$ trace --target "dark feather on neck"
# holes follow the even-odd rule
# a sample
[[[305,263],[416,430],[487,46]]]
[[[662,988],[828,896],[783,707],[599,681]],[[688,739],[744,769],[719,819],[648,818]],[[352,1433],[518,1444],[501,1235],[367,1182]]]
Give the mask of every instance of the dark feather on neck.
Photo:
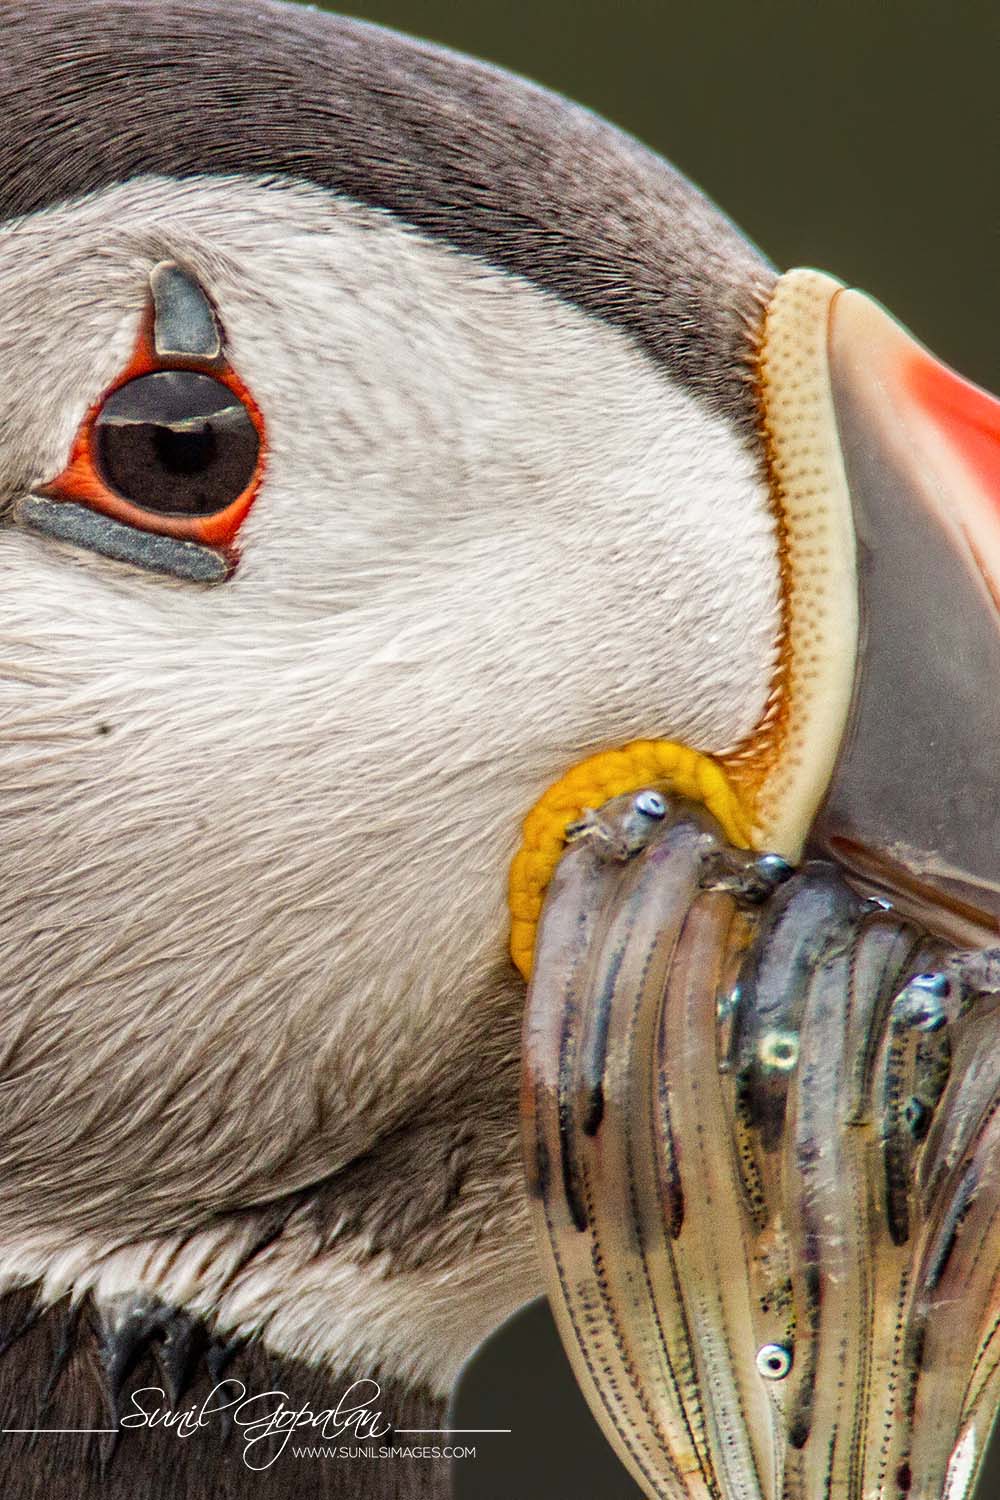
[[[0,1468],[6,1500],[220,1500],[284,1500],[445,1500],[450,1493],[449,1466],[444,1459],[295,1456],[294,1449],[349,1448],[434,1444],[434,1436],[358,1436],[350,1429],[327,1440],[318,1426],[296,1431],[269,1467],[254,1470],[244,1462],[246,1428],[221,1412],[184,1438],[171,1426],[118,1427],[120,1419],[139,1410],[197,1411],[221,1381],[240,1382],[249,1397],[280,1391],[286,1408],[318,1412],[336,1407],[358,1380],[378,1382],[364,1388],[365,1405],[382,1414],[381,1428],[442,1428],[445,1401],[370,1370],[337,1375],[270,1353],[257,1341],[229,1342],[216,1338],[204,1322],[148,1298],[132,1297],[110,1312],[99,1310],[88,1297],[74,1308],[66,1299],[40,1312],[31,1288],[0,1297],[0,1416],[6,1432],[0,1440]],[[113,1429],[109,1432],[15,1433],[14,1428]],[[282,1440],[266,1438],[255,1446],[253,1463],[266,1463],[265,1443]],[[239,1394],[235,1384],[216,1400]]]

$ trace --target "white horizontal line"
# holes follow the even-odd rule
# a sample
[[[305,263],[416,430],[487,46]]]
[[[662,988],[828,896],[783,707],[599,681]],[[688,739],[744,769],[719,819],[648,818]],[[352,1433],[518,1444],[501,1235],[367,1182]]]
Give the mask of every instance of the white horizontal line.
[[[5,1434],[34,1434],[39,1433],[72,1434],[116,1434],[120,1429],[62,1429],[40,1428],[5,1428],[1,1430]],[[424,1434],[510,1434],[512,1429],[453,1429],[449,1428],[433,1429],[398,1429],[394,1432],[407,1435]]]

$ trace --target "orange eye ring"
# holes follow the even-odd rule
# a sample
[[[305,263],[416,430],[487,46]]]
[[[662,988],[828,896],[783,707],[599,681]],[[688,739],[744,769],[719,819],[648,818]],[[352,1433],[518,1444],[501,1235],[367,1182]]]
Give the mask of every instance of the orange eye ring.
[[[136,529],[234,552],[235,538],[256,498],[263,477],[267,448],[264,417],[240,376],[234,371],[223,353],[216,359],[176,356],[164,358],[156,353],[153,331],[153,311],[147,309],[132,357],[117,377],[85,414],[73,443],[68,465],[55,479],[38,488],[37,493],[49,499],[75,502]],[[176,515],[147,509],[115,491],[103,477],[97,451],[96,425],[107,401],[118,390],[141,377],[159,372],[183,370],[206,374],[231,390],[248,414],[258,437],[259,451],[253,478],[235,498],[218,511],[201,515]]]

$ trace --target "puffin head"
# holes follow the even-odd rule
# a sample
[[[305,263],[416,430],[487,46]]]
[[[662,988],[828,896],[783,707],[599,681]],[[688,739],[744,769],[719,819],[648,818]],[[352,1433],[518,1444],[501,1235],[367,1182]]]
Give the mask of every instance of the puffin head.
[[[0,152],[0,772],[4,781],[2,1274],[46,1303],[90,1294],[98,1308],[146,1294],[293,1358],[370,1375],[385,1370],[442,1394],[477,1341],[538,1288],[516,1152],[517,1055],[524,980],[510,959],[507,875],[528,809],[542,804],[545,843],[598,788],[683,775],[728,808],[733,838],[796,858],[812,828],[848,849],[888,848],[871,777],[899,775],[853,737],[868,783],[833,776],[855,706],[860,636],[906,605],[869,688],[905,720],[912,683],[893,679],[894,665],[926,656],[912,632],[927,601],[890,544],[892,581],[859,595],[861,549],[892,531],[883,477],[978,612],[996,574],[977,401],[870,303],[816,272],[778,273],[665,162],[581,109],[494,70],[374,28],[259,0],[233,8],[215,0],[5,0]],[[545,875],[542,855],[515,890],[522,971]],[[945,518],[912,496],[931,469],[949,481]],[[909,870],[923,830],[911,823],[885,858]]]

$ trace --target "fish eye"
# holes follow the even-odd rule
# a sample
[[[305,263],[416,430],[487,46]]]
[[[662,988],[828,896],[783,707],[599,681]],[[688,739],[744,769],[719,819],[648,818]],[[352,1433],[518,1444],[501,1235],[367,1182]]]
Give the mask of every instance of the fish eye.
[[[254,478],[260,454],[260,436],[248,409],[235,391],[214,376],[192,370],[166,369],[136,377],[109,393],[93,422],[91,438],[94,467],[111,491],[126,500],[160,516],[208,516],[221,512],[241,496]]]

